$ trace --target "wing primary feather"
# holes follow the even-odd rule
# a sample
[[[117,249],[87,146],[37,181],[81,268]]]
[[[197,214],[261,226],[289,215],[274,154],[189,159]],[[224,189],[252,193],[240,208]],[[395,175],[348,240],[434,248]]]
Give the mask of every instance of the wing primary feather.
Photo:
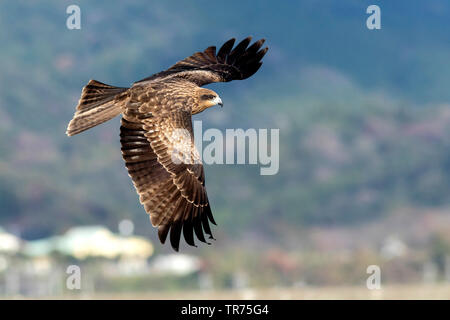
[[[184,221],[183,228],[183,233],[186,243],[187,243],[192,246],[197,247],[197,245],[195,244],[193,232],[193,226],[191,221],[191,217],[188,218],[188,219]]]
[[[202,228],[201,219],[198,217],[199,218],[195,218],[193,222],[194,231],[198,239],[202,242],[209,244],[206,240],[204,236]]]
[[[268,47],[264,47],[266,48],[262,49],[255,54],[255,58],[251,61],[260,61],[264,56],[267,52],[268,51]]]
[[[160,225],[158,228],[158,236],[160,240],[161,243],[164,244],[166,240],[170,227],[171,226],[167,224],[165,225]]]
[[[265,39],[260,39],[251,45],[247,50],[247,54],[253,54],[255,53],[261,48],[265,41]]]
[[[212,232],[209,225],[207,216],[203,211],[201,215],[202,216],[200,216],[205,233],[209,235],[209,239],[213,239],[215,240],[212,234]]]
[[[232,50],[227,59],[227,63],[233,65],[237,58],[243,54],[251,41],[252,37],[248,37],[243,40]]]
[[[216,47],[214,46],[210,46],[212,47],[208,47],[205,51],[205,52],[212,61],[217,62],[216,49]]]
[[[179,220],[175,222],[174,221],[171,227],[170,236],[170,242],[173,249],[178,252],[179,250],[180,237],[181,237],[182,222],[183,221]]]
[[[223,44],[218,53],[217,56],[218,61],[222,63],[226,61],[226,58],[227,56],[230,52],[233,47],[234,44],[236,39],[234,37]]]
[[[211,208],[209,202],[208,205],[204,206],[203,208],[204,212],[207,216],[211,223],[215,224],[213,225],[217,225],[217,224],[214,219],[212,213]]]

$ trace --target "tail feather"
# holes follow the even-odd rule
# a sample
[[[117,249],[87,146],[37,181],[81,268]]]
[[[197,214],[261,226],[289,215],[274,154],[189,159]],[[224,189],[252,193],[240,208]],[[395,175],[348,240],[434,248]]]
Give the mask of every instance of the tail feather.
[[[67,129],[66,134],[70,136],[77,134],[102,123],[108,121],[121,113],[120,103],[120,94],[126,91],[129,88],[114,87],[91,79],[88,84],[83,88],[81,96],[73,118],[70,122]]]

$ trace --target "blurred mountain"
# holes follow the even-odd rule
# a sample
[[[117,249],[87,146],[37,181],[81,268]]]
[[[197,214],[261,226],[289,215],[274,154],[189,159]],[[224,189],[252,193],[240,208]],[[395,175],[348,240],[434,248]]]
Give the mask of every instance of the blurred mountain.
[[[65,128],[73,113],[82,88],[91,78],[117,86],[129,86],[132,82],[164,69],[179,60],[210,45],[220,45],[231,37],[242,38],[250,34],[256,38],[265,37],[270,50],[260,71],[249,80],[209,86],[219,93],[226,104],[223,109],[214,108],[194,118],[203,120],[203,128],[280,128],[280,172],[273,176],[260,176],[258,166],[232,166],[214,165],[206,167],[208,193],[222,234],[242,235],[244,231],[253,231],[270,238],[282,237],[286,230],[294,230],[313,225],[345,225],[356,227],[366,222],[384,218],[398,207],[444,207],[449,204],[450,162],[450,42],[448,36],[450,3],[445,1],[377,1],[382,11],[382,30],[371,31],[366,28],[366,8],[372,2],[359,0],[339,1],[256,2],[170,1],[159,2],[137,1],[78,1],[82,18],[81,30],[67,30],[66,25],[66,8],[72,1],[49,1],[31,2],[23,0],[0,2],[0,213],[0,225],[30,239],[62,232],[75,225],[102,223],[114,229],[122,218],[133,218],[139,233],[154,238],[155,234],[127,175],[120,153],[118,119],[72,138],[65,137]]]

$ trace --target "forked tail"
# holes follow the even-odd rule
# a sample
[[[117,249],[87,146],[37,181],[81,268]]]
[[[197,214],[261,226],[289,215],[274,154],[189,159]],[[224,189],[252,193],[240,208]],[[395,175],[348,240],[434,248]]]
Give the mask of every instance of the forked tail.
[[[88,84],[83,88],[81,96],[73,118],[70,122],[67,129],[66,134],[70,136],[77,134],[111,119],[120,114],[121,112],[120,104],[121,98],[120,94],[126,91],[129,88],[116,87],[105,84],[95,80],[90,80]]]

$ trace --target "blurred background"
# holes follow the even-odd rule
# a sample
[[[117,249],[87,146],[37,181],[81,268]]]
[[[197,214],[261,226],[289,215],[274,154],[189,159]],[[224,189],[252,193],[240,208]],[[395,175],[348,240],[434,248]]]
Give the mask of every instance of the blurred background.
[[[41,1],[0,1],[0,297],[5,298],[91,298],[320,298],[450,298],[450,40],[449,36],[450,2],[442,0],[416,1],[297,1],[293,2],[257,1]],[[266,38],[269,51],[259,72],[249,80],[210,85],[224,100],[225,108],[213,108],[195,118],[206,128],[280,128],[280,171],[274,176],[261,176],[257,165],[206,165],[208,193],[218,227],[212,228],[217,241],[194,248],[183,245],[176,255],[168,245],[162,246],[139,201],[121,158],[119,138],[119,118],[69,139],[65,133],[83,86],[92,78],[115,86],[127,86],[211,45],[219,46],[231,37],[241,39],[249,35]],[[381,7],[381,30],[368,30],[366,8],[373,3]],[[68,30],[66,8],[73,3],[81,8],[81,30]],[[81,267],[81,290],[69,290],[66,286],[68,265]],[[381,290],[367,290],[368,265],[381,267]]]

